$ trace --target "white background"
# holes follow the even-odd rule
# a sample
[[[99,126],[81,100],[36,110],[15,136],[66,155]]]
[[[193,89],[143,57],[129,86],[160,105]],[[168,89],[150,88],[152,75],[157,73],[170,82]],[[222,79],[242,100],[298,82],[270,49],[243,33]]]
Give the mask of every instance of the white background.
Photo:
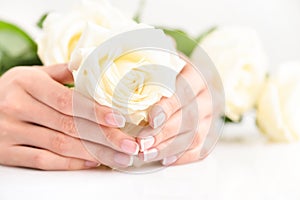
[[[300,199],[300,149],[299,144],[288,145],[280,144],[269,144],[262,138],[254,127],[254,121],[251,115],[244,125],[240,127],[232,126],[226,127],[223,140],[206,160],[194,164],[168,168],[157,173],[142,175],[131,175],[103,169],[77,172],[45,172],[30,170],[0,167],[0,199],[105,199],[112,197],[119,199],[184,199],[226,199],[230,200],[251,199],[273,200],[280,199]],[[144,12],[143,21],[154,25],[166,25],[185,29],[195,35],[213,25],[242,25],[254,27],[260,35],[270,59],[270,66],[274,67],[283,62],[300,59],[300,0],[294,0],[201,0],[148,0],[147,6]],[[50,0],[46,1],[36,0],[0,0],[0,18],[10,20],[22,26],[31,34],[35,36],[39,33],[34,27],[35,23],[44,12],[54,10],[63,10],[70,5],[71,0]],[[128,15],[133,15],[137,5],[138,0],[112,0],[113,4],[120,8]]]
[[[155,25],[167,25],[171,27],[175,27],[182,28],[195,36],[210,27],[216,25],[236,25],[249,26],[255,28],[260,35],[264,44],[266,51],[270,58],[270,66],[275,67],[280,63],[285,61],[300,60],[300,0],[253,0],[249,1],[245,0],[148,0],[144,11],[143,22]],[[15,0],[0,0],[0,17],[16,22],[32,32],[32,27],[42,14],[49,11],[56,10],[64,10],[77,0]],[[137,7],[138,0],[111,0],[111,2],[129,16],[132,16]]]

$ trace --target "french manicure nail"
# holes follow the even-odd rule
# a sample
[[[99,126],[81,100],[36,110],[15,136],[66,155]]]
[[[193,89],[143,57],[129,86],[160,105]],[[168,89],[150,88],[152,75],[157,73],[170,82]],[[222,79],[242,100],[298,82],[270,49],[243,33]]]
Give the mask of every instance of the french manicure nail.
[[[89,161],[85,161],[85,167],[91,168],[100,166],[100,163]]]
[[[151,147],[152,147],[155,142],[154,137],[150,136],[142,139],[140,139],[140,151],[143,152]]]
[[[175,161],[176,163],[177,157],[176,156],[172,156],[170,157],[164,158],[162,162],[162,165],[167,166],[173,164]]]
[[[113,113],[109,113],[105,115],[105,121],[110,125],[120,127],[124,127],[126,122],[126,121],[125,117],[119,114]]]
[[[130,156],[120,153],[116,153],[114,156],[114,161],[119,164],[123,166],[131,166],[133,163],[133,158],[134,157]]]
[[[158,150],[154,148],[153,149],[147,150],[143,152],[144,161],[147,161],[152,160],[157,157],[158,153]]]
[[[160,112],[153,120],[153,127],[154,129],[157,128],[163,124],[166,119],[166,116],[164,112]]]
[[[121,143],[121,149],[126,153],[133,155],[137,155],[139,151],[139,146],[136,142],[126,139],[124,139]]]

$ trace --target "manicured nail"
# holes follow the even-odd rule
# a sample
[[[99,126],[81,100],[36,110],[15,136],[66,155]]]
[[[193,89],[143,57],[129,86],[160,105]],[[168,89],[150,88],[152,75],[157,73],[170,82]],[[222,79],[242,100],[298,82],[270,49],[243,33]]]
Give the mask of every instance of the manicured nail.
[[[162,165],[167,166],[173,164],[175,161],[176,163],[177,157],[176,156],[172,156],[170,157],[164,158],[162,162]]]
[[[114,161],[119,164],[123,166],[132,166],[133,162],[133,158],[134,157],[130,156],[120,153],[118,153],[114,155]]]
[[[105,121],[110,125],[120,127],[124,127],[126,122],[126,121],[125,117],[119,114],[113,113],[109,113],[105,115]]]
[[[140,151],[143,152],[148,149],[152,147],[155,142],[155,141],[154,137],[150,136],[142,139],[140,139],[139,143],[140,141]]]
[[[149,150],[144,151],[143,156],[144,157],[144,161],[148,161],[152,160],[157,157],[158,153],[158,150],[154,148]]]
[[[100,166],[100,163],[89,161],[85,161],[85,166],[89,168],[91,168]]]
[[[160,112],[153,120],[153,127],[154,129],[159,127],[163,124],[166,119],[166,116],[164,112]]]
[[[139,146],[136,142],[126,139],[124,139],[121,144],[121,149],[126,153],[133,155],[137,155],[139,151]]]

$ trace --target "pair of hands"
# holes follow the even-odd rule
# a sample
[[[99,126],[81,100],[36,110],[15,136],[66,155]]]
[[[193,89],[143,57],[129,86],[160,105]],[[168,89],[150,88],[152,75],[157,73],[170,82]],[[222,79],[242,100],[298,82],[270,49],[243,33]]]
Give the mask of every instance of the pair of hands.
[[[212,117],[212,102],[209,91],[204,82],[192,66],[186,65],[180,75],[193,86],[190,90],[183,86],[181,78],[177,78],[177,96],[180,96],[180,103],[175,95],[170,98],[164,98],[154,106],[149,113],[150,127],[143,130],[137,138],[132,137],[121,131],[126,119],[108,107],[102,106],[64,86],[64,84],[73,83],[73,77],[66,64],[44,67],[21,67],[13,68],[0,78],[0,164],[10,166],[26,167],[47,170],[75,170],[93,168],[101,164],[116,168],[132,166],[133,156],[137,156],[146,162],[159,161],[164,165],[183,164],[199,160],[201,147],[210,128]],[[86,128],[86,133],[80,133],[77,128],[77,123]],[[74,113],[73,100],[74,95],[79,99],[76,103],[77,111]]]

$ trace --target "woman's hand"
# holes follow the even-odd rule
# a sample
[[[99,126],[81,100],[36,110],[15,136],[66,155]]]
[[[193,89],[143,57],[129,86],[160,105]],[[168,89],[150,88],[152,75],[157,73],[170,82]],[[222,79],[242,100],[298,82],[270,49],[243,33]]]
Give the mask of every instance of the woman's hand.
[[[139,149],[138,145],[133,138],[121,132],[118,128],[124,126],[125,122],[125,118],[119,114],[104,106],[97,104],[63,85],[64,84],[73,82],[72,74],[68,70],[66,65],[58,65],[47,67],[18,67],[9,71],[0,78],[0,164],[12,166],[16,166],[34,168],[46,170],[73,170],[91,168],[103,164],[112,167],[126,167],[132,164],[132,155],[135,155]],[[81,127],[79,132],[77,126]]]
[[[176,93],[170,98],[164,98],[153,107],[149,113],[150,125],[153,128],[145,128],[139,135],[139,139],[138,140],[142,151],[139,155],[144,161],[149,162],[161,160],[163,165],[182,164],[196,161],[200,159],[200,154],[201,148],[211,126],[213,107],[211,95],[205,82],[199,72],[190,65],[186,65],[180,74],[177,78]]]

